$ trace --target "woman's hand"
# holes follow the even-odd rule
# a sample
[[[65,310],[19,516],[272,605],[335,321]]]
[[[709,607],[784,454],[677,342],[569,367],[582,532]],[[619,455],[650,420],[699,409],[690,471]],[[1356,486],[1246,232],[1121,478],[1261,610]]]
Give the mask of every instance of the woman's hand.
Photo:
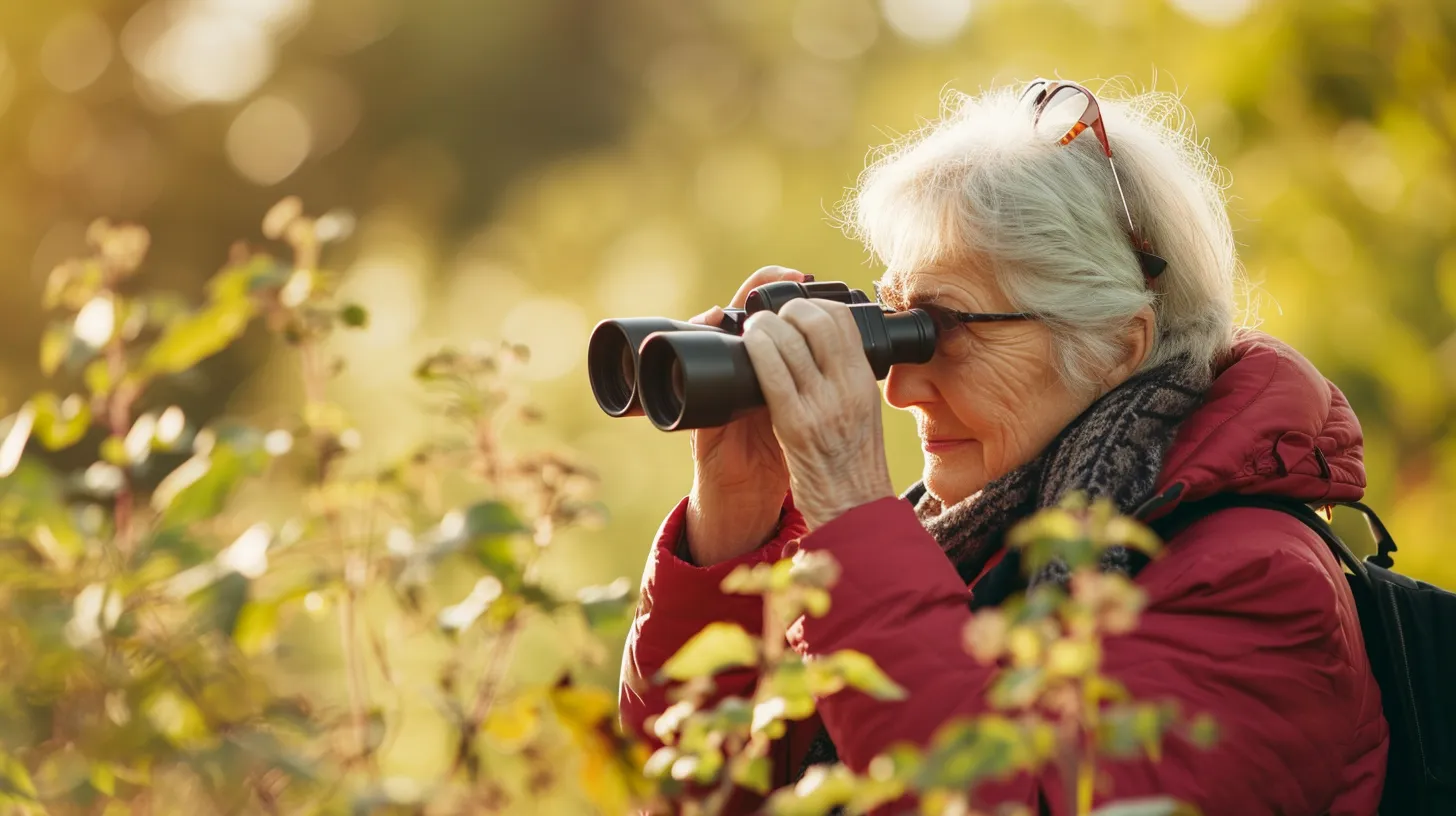
[[[789,486],[788,470],[767,409],[759,408],[723,427],[694,430],[691,437],[695,464],[694,481],[687,509],[687,540],[694,562],[704,567],[737,557],[758,547],[774,535]],[[742,309],[751,290],[766,283],[785,280],[804,282],[807,276],[795,270],[773,266],[758,269],[741,286],[729,306]],[[717,326],[723,317],[722,309],[716,308],[692,318],[691,322]]]
[[[748,319],[743,338],[767,404],[776,438],[784,453],[795,502],[811,530],[860,505],[894,495],[884,452],[881,396],[863,348],[861,336],[849,307],[836,302],[806,298],[788,302],[778,314],[761,312]]]

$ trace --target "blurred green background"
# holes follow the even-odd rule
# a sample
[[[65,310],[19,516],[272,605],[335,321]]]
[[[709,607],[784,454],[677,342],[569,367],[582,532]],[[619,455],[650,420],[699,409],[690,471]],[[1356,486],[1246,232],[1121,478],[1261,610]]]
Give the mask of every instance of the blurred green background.
[[[42,384],[36,365],[42,280],[56,261],[84,252],[84,226],[97,215],[136,221],[153,230],[155,251],[138,285],[197,294],[235,239],[257,240],[260,215],[284,194],[299,194],[312,212],[345,207],[357,216],[357,230],[327,258],[372,317],[368,331],[342,338],[349,366],[336,386],[377,463],[404,452],[431,429],[409,375],[416,359],[439,346],[505,337],[533,348],[532,385],[549,420],[520,441],[577,450],[600,472],[611,519],[604,531],[577,533],[550,555],[559,580],[580,585],[639,573],[654,528],[690,484],[688,438],[603,416],[592,401],[583,365],[588,329],[603,316],[688,315],[726,299],[753,268],[777,263],[865,287],[877,274],[861,248],[837,232],[831,215],[873,148],[936,117],[944,90],[975,91],[1044,75],[1178,92],[1231,179],[1231,212],[1263,327],[1303,351],[1350,396],[1365,426],[1371,500],[1402,544],[1399,568],[1456,587],[1443,510],[1456,491],[1456,245],[1449,240],[1456,211],[1456,3],[1449,0],[513,0],[36,0],[0,4],[0,256],[8,293],[0,303],[0,393],[10,411]],[[259,332],[165,396],[202,421],[225,413],[258,414],[297,381]],[[896,486],[917,478],[920,455],[909,418],[886,412]],[[256,503],[287,485],[258,487]]]

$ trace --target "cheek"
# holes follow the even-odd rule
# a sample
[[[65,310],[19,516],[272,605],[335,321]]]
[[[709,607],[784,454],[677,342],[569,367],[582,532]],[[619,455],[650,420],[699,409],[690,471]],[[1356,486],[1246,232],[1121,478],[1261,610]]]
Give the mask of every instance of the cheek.
[[[1028,354],[1010,354],[998,351],[987,351],[960,361],[947,375],[946,399],[952,411],[969,426],[979,431],[990,431],[1010,425],[1017,417],[1024,416],[1036,394],[1046,389],[1047,383],[1043,375],[1044,365]]]
[[[946,398],[951,410],[981,441],[981,451],[989,478],[994,478],[1034,457],[1080,409],[1078,400],[1065,388],[1050,361],[1050,353],[1034,343],[1023,347],[991,348],[961,364]]]

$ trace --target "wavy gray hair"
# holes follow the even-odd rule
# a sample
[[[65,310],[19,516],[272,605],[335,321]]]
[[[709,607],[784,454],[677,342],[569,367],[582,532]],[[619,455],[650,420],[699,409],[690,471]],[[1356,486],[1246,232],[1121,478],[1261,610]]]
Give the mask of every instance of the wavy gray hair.
[[[879,151],[845,205],[844,224],[887,268],[884,285],[896,289],[906,275],[924,266],[968,263],[991,270],[1016,309],[1039,314],[1054,332],[1060,374],[1072,388],[1089,388],[1126,353],[1121,338],[1131,318],[1146,305],[1153,306],[1158,330],[1144,370],[1186,354],[1192,366],[1207,366],[1232,345],[1235,327],[1235,286],[1238,264],[1217,163],[1183,126],[1191,117],[1176,96],[1152,92],[1121,99],[1097,97],[1133,222],[1169,267],[1149,289],[1133,252],[1127,222],[1109,164],[1095,136],[1088,131],[1063,147],[1050,127],[1035,128],[1016,88],[1002,88],[974,97],[955,92],[944,100],[942,119]]]

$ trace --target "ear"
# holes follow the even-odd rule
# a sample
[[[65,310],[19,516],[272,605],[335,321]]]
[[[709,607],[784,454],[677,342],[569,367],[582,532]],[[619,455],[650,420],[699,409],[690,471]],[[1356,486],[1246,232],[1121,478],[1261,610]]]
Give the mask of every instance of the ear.
[[[1132,318],[1125,329],[1122,336],[1124,355],[1122,361],[1111,370],[1104,381],[1104,385],[1107,390],[1115,388],[1139,370],[1151,352],[1156,332],[1156,319],[1151,306],[1144,306]]]

